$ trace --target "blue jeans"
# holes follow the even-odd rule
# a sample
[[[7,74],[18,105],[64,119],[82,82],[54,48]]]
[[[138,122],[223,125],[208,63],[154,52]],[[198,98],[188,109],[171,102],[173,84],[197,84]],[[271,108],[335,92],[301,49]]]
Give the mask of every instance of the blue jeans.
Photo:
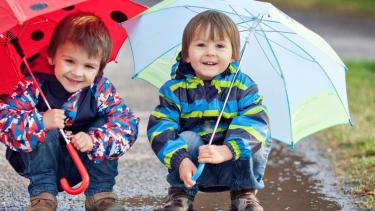
[[[267,161],[272,146],[271,139],[265,146],[251,156],[249,160],[244,160],[228,161],[218,164],[206,164],[204,169],[201,175],[196,182],[196,185],[189,189],[185,187],[183,181],[180,179],[178,169],[170,170],[168,175],[167,180],[171,187],[176,187],[184,189],[189,195],[193,197],[197,194],[198,190],[206,191],[210,192],[227,190],[236,191],[246,189],[260,189],[264,188],[263,178]],[[186,131],[179,134],[185,141],[188,146],[188,152],[193,162],[197,165],[199,164],[197,160],[199,147],[205,143],[201,139],[201,137],[194,132],[190,131]]]
[[[71,186],[73,186],[81,182],[81,178],[65,146],[61,145],[59,139],[60,135],[58,130],[52,130],[47,132],[45,141],[38,146],[38,148],[29,153],[19,153],[19,157],[14,156],[14,159],[19,159],[24,162],[22,168],[19,173],[30,180],[28,190],[31,197],[38,195],[39,193],[46,192],[50,193],[56,196],[61,189],[59,182],[60,178],[65,177]],[[88,159],[87,153],[82,153],[77,151],[90,176],[90,181],[89,186],[85,193],[86,196],[91,196],[100,192],[112,192],[115,182],[115,178],[118,174],[118,160],[105,160],[97,164]],[[101,125],[105,122],[100,118],[94,125]]]

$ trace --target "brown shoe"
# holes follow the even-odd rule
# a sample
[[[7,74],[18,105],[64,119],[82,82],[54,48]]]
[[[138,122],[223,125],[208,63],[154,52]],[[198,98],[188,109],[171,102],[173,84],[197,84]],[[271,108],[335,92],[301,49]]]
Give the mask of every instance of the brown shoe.
[[[51,194],[46,192],[42,192],[36,196],[30,198],[31,205],[27,208],[27,211],[55,211],[57,207],[57,200],[55,196]]]
[[[260,204],[259,200],[256,198],[254,189],[250,189],[246,190],[236,191],[232,191],[230,192],[231,198],[231,211],[263,211],[263,207]]]
[[[86,210],[89,211],[121,211],[125,210],[120,201],[114,193],[110,192],[102,192],[95,194],[92,196],[86,197],[85,206]]]
[[[168,191],[168,196],[163,209],[165,211],[191,211],[193,210],[193,206],[192,203],[194,199],[190,196],[183,190],[179,188],[170,187]]]

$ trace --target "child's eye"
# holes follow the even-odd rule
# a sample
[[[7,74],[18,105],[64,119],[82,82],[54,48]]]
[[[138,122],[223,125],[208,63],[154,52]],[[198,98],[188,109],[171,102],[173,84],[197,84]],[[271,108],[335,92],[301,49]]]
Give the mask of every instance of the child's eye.
[[[219,48],[225,48],[225,45],[223,44],[217,44],[216,47]]]
[[[198,43],[197,46],[200,47],[205,47],[205,44],[203,43]]]
[[[90,65],[86,65],[84,66],[88,69],[94,69],[96,68]]]
[[[65,61],[68,63],[73,63],[75,62],[71,59],[66,59]]]

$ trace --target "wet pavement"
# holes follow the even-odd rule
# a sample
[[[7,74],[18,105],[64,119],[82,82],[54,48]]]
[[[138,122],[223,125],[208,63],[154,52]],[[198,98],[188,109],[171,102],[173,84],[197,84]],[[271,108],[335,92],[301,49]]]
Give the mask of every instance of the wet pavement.
[[[316,146],[316,140],[312,139],[302,142],[295,151],[274,141],[273,149],[270,155],[270,160],[266,172],[265,182],[266,188],[259,192],[259,198],[263,203],[265,210],[355,210],[354,206],[347,202],[349,198],[336,190],[334,177],[329,160],[321,156],[322,150]],[[160,210],[168,187],[165,180],[166,170],[157,159],[146,140],[145,131],[148,112],[137,112],[142,119],[139,140],[130,151],[120,159],[119,174],[116,181],[115,192],[124,200],[124,204],[127,210]],[[2,172],[0,176],[0,210],[23,210],[28,203],[27,185],[28,181],[15,173],[4,159],[4,146],[0,146],[0,168]],[[219,193],[199,193],[194,203],[195,210],[228,210],[230,203],[228,191]],[[58,197],[59,201],[59,210],[83,210],[84,196],[71,196],[61,192]]]
[[[265,177],[266,188],[259,193],[259,197],[265,209],[269,211],[278,210],[359,210],[350,201],[350,196],[344,195],[336,182],[334,168],[330,161],[323,156],[331,151],[328,149],[324,149],[319,145],[319,141],[312,138],[301,141],[294,150],[285,145],[275,142],[271,154]],[[127,210],[160,210],[168,187],[165,178],[167,172],[154,155],[147,141],[145,134],[148,115],[157,102],[157,91],[145,82],[140,80],[130,80],[131,74],[128,70],[132,64],[128,63],[129,59],[128,51],[125,47],[119,54],[119,64],[110,64],[106,71],[106,75],[112,80],[121,96],[125,98],[127,103],[141,118],[140,133],[138,141],[131,150],[120,159],[119,170],[115,191],[123,201]],[[318,33],[330,43],[342,58],[365,59],[375,59],[375,53],[373,47],[375,43],[375,22],[368,21],[360,22],[359,18],[340,17],[328,14],[303,13],[293,11],[285,12]],[[28,181],[15,173],[4,158],[4,146],[0,144],[0,210],[24,210],[29,202],[27,187]],[[195,210],[229,210],[229,192],[220,193],[199,193],[194,203]],[[59,210],[83,210],[84,195],[71,196],[61,192],[58,197],[59,203]],[[143,1],[154,5],[155,1]]]

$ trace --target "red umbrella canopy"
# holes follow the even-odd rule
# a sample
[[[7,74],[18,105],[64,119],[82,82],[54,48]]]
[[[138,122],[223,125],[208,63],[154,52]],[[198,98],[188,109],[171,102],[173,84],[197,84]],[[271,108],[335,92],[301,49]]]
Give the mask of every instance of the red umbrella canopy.
[[[0,32],[8,30],[16,25],[21,24],[30,19],[39,15],[45,14],[59,9],[85,1],[86,0],[67,0],[63,1],[53,0],[46,1],[34,0],[11,0],[7,1],[0,1],[0,21],[1,19]]]
[[[48,45],[54,28],[57,23],[66,16],[72,13],[80,11],[91,12],[98,16],[103,20],[110,32],[113,44],[113,48],[110,57],[110,61],[114,60],[121,46],[126,38],[125,30],[119,24],[137,15],[147,9],[145,6],[129,0],[67,0],[63,1],[51,0],[21,0],[17,1],[1,1],[0,6],[0,65],[1,63],[0,74],[1,79],[0,86],[0,94],[7,94],[11,93],[12,89],[23,75],[20,72],[21,59],[13,47],[9,42],[10,40],[7,34],[8,30],[18,39],[21,47],[23,48],[26,59],[38,53],[42,49]]]

